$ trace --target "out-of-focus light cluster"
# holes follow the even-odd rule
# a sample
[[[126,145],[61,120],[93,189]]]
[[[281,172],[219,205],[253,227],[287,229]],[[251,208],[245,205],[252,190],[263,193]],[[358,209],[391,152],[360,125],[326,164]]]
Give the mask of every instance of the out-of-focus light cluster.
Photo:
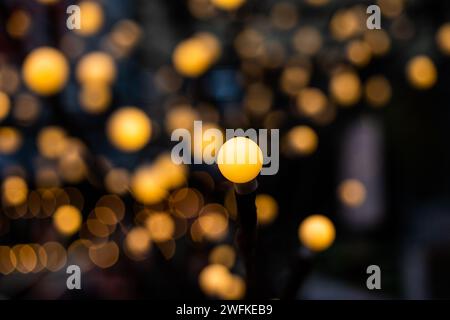
[[[175,256],[179,238],[186,237],[197,249],[207,243],[214,246],[208,256],[208,265],[200,272],[198,280],[201,289],[208,296],[229,299],[243,299],[246,290],[243,278],[231,272],[239,258],[234,248],[227,244],[237,215],[236,201],[233,189],[227,189],[222,203],[188,184],[190,174],[186,166],[173,164],[169,154],[160,152],[156,157],[147,157],[154,141],[183,127],[193,134],[194,120],[203,120],[203,130],[258,126],[266,128],[282,128],[282,154],[289,157],[314,157],[322,145],[322,128],[334,122],[344,109],[388,106],[396,93],[387,74],[371,74],[369,67],[396,50],[395,40],[409,41],[416,31],[406,9],[407,2],[402,0],[376,0],[391,27],[380,30],[367,30],[365,6],[351,5],[335,9],[326,23],[320,24],[303,17],[301,10],[291,1],[276,1],[266,12],[235,23],[250,4],[243,0],[188,0],[187,7],[192,16],[205,22],[216,20],[220,23],[233,22],[232,32],[224,34],[220,26],[213,31],[195,30],[192,35],[173,44],[173,52],[167,52],[166,63],[148,73],[157,94],[164,99],[155,112],[146,104],[116,106],[114,89],[121,84],[122,64],[141,40],[144,31],[140,24],[129,19],[109,21],[106,2],[84,0],[77,3],[81,9],[81,29],[65,33],[55,47],[36,47],[26,53],[21,67],[0,56],[0,156],[8,163],[15,154],[36,147],[37,155],[32,160],[33,173],[18,163],[2,173],[0,235],[8,234],[9,224],[15,220],[36,218],[49,228],[50,242],[0,246],[0,274],[59,271],[71,260],[86,270],[94,267],[109,268],[117,264],[122,250],[128,258],[138,262],[147,259],[158,249],[167,260]],[[119,164],[104,155],[105,175],[100,174],[89,160],[96,159],[96,150],[90,150],[83,139],[48,115],[54,111],[67,112],[61,100],[73,98],[70,113],[82,109],[90,121],[106,121],[104,136],[121,156],[131,156]],[[214,150],[212,156],[225,160],[227,154],[244,154],[246,143],[250,143],[250,152],[258,155],[256,164],[223,161],[218,167],[224,178],[236,183],[244,183],[256,178],[262,166],[261,150],[256,144],[237,138],[225,143],[210,140],[203,134],[195,137],[192,146],[194,158],[208,148]],[[336,233],[333,223],[323,215],[312,215],[299,225],[298,236],[303,245],[313,251],[324,251],[334,242]],[[405,80],[413,89],[424,90],[434,87],[439,79],[437,65],[431,53],[420,52],[404,62]],[[32,35],[36,22],[31,11],[20,8],[12,11],[5,21],[6,32],[15,41],[23,41]],[[370,189],[358,179],[345,179],[337,186],[337,197],[344,206],[355,208],[365,205]],[[197,84],[213,84],[217,71],[225,73],[232,55],[237,67],[231,81],[222,86],[235,92],[209,92],[211,96],[223,94],[226,98],[196,96]],[[258,225],[269,226],[282,214],[274,195],[258,194],[255,201]],[[435,33],[435,45],[445,55],[450,55],[450,23],[444,23]],[[223,190],[221,185],[210,171],[195,172],[207,191]],[[92,208],[84,205],[83,186],[67,187],[83,183],[102,191]],[[330,0],[305,0],[304,4],[316,10],[330,10]],[[36,0],[43,5],[58,5],[59,0]]]
[[[233,274],[222,264],[210,264],[202,270],[199,276],[199,285],[205,294],[212,297],[231,300],[239,299],[243,299],[246,289],[244,280],[239,276]]]

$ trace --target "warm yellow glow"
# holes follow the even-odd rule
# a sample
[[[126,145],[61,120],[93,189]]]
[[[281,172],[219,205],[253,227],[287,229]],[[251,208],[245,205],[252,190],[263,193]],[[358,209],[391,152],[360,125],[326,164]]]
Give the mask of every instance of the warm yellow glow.
[[[30,244],[35,253],[37,260],[36,259],[36,264],[32,271],[33,273],[37,273],[43,271],[44,268],[46,268],[48,262],[48,258],[45,250],[41,245],[37,244]]]
[[[42,129],[39,133],[37,139],[37,145],[40,153],[44,156],[48,158],[53,159],[57,158],[63,155],[67,148],[67,139],[65,131],[62,128],[54,126],[50,126]]]
[[[3,182],[2,188],[3,194],[3,198],[7,205],[17,206],[23,203],[27,200],[28,192],[28,188],[27,184],[23,178],[16,176],[11,176],[6,178]]]
[[[142,33],[142,31],[138,24],[132,20],[124,19],[115,24],[112,31],[110,35],[111,42],[116,50],[116,56],[121,57],[127,54],[132,47],[134,47],[140,38]]]
[[[92,244],[87,244],[87,241],[82,239],[78,239],[71,243],[68,249],[68,253],[69,263],[78,265],[83,272],[89,271],[93,268],[93,264],[89,256],[89,246]]]
[[[300,91],[297,97],[297,108],[300,113],[310,117],[316,116],[320,114],[324,111],[327,106],[328,102],[327,98],[321,90],[317,88],[305,88]]]
[[[270,109],[272,105],[273,93],[271,89],[267,86],[261,83],[255,83],[248,86],[246,94],[243,103],[246,110],[250,113],[256,116],[261,116],[267,113]]]
[[[216,61],[220,54],[220,43],[214,35],[207,33],[202,33],[183,41],[178,44],[173,53],[173,57],[172,58],[175,69],[182,75],[189,77],[197,77],[204,73]]]
[[[209,262],[212,264],[220,264],[225,266],[229,269],[230,269],[234,266],[236,258],[236,254],[235,251],[232,246],[228,245],[219,245],[213,249],[209,255]]]
[[[9,113],[10,109],[10,101],[9,96],[5,93],[1,91],[0,92],[0,121],[1,121],[7,117]]]
[[[229,279],[224,287],[220,289],[220,295],[223,299],[230,300],[236,300],[243,299],[245,295],[246,288],[244,280],[240,276],[232,275],[229,278]]]
[[[104,18],[102,6],[96,2],[92,1],[83,1],[78,3],[81,13],[81,29],[75,29],[74,31],[83,36],[89,36],[94,34],[98,32],[102,26],[104,22]]]
[[[293,96],[297,95],[303,87],[307,85],[310,79],[310,71],[303,67],[293,66],[295,67],[288,67],[283,70],[280,81],[280,85],[283,92]]]
[[[47,263],[46,268],[51,271],[55,272],[63,268],[67,261],[67,254],[65,249],[60,243],[56,242],[46,242],[42,247],[45,251],[47,258]]]
[[[388,103],[391,97],[392,92],[390,84],[388,80],[382,75],[373,76],[368,79],[365,85],[365,95],[368,102],[375,107],[379,107],[383,106]]]
[[[22,137],[19,131],[16,129],[12,127],[0,127],[0,154],[11,154],[17,151],[20,147],[22,143]]]
[[[211,0],[211,3],[218,8],[219,8],[223,10],[235,10],[241,6],[245,3],[245,0]]]
[[[318,6],[316,7],[324,6],[329,3],[330,0],[305,0],[306,3],[312,6]]]
[[[151,241],[150,236],[148,232],[145,228],[141,227],[135,227],[128,233],[125,239],[125,247],[128,253],[137,258],[145,256],[151,248]]]
[[[104,52],[96,51],[97,52],[92,52],[84,56],[79,62],[76,69],[76,75],[79,82],[85,85],[91,85],[95,84],[100,85],[109,85],[115,80],[116,76],[116,67],[113,58],[108,54]]]
[[[167,113],[165,121],[166,130],[170,134],[175,130],[179,128],[183,128],[189,130],[193,128],[194,121],[200,119],[199,114],[189,105],[177,105],[170,109]]]
[[[198,161],[203,161],[201,160],[212,162],[217,155],[223,143],[223,133],[222,135],[222,139],[215,139],[215,137],[208,136],[207,133],[209,129],[214,129],[221,130],[217,125],[210,123],[204,123],[202,127],[202,135],[194,135],[193,131],[190,135],[194,137],[191,146],[194,157],[194,159]],[[204,151],[208,150],[208,152]]]
[[[6,93],[11,95],[12,94],[16,93],[18,89],[20,84],[20,80],[19,73],[16,67],[12,65],[3,63],[0,67],[0,88]]]
[[[223,144],[218,153],[217,161],[220,171],[224,177],[233,182],[238,183],[245,183],[250,181],[257,177],[262,168],[263,160],[263,155],[261,150],[257,144],[249,138],[243,137],[234,137]]]
[[[317,215],[312,215],[303,220],[299,227],[298,231],[298,235],[300,240],[304,246],[311,250],[316,251],[322,251],[328,248],[333,242],[335,238],[335,229],[333,224],[326,216],[315,214]]]
[[[146,166],[137,169],[133,176],[131,180],[131,187],[132,195],[139,201],[145,204],[153,204],[157,203],[161,201],[166,197],[168,192],[163,183],[161,179],[161,175],[157,172],[151,167]]]
[[[349,179],[342,181],[338,188],[338,194],[341,201],[346,205],[350,207],[357,207],[361,206],[364,202],[366,198],[366,189],[363,183],[358,180],[354,179]]]
[[[187,169],[184,164],[176,164],[172,161],[170,153],[164,153],[159,156],[156,160],[154,164],[154,168],[155,172],[159,172],[161,183],[163,187],[168,189],[175,188],[182,186],[186,182],[187,174]]]
[[[278,213],[278,205],[275,199],[271,196],[267,194],[260,194],[256,196],[255,203],[257,211],[257,220],[259,224],[264,225],[270,224],[277,217]]]
[[[147,115],[141,110],[135,107],[123,107],[114,112],[108,120],[107,129],[107,134],[112,144],[119,149],[125,152],[132,152],[140,150],[149,142],[152,131],[152,126],[151,121]]]
[[[67,61],[60,51],[50,47],[39,47],[28,54],[23,64],[23,77],[26,84],[31,90],[38,94],[45,96],[56,94],[65,86],[69,75],[69,66]]]
[[[0,273],[4,275],[8,275],[14,271],[17,265],[17,259],[13,250],[6,246],[0,246]]]
[[[293,46],[299,53],[307,55],[314,55],[318,53],[322,46],[322,37],[320,33],[316,28],[309,26],[305,26],[297,30],[293,38]]]
[[[361,96],[361,85],[359,77],[354,72],[348,71],[342,71],[344,72],[339,72],[332,76],[330,83],[330,91],[334,99],[341,105],[347,107],[356,104],[359,100]]]
[[[266,50],[264,39],[264,35],[258,31],[254,29],[250,28],[246,28],[237,35],[235,39],[234,44],[236,50],[241,57],[245,59],[250,59],[260,57],[263,55]]]
[[[213,17],[217,12],[216,8],[214,7],[210,1],[211,0],[189,0],[188,3],[188,7],[191,14],[195,17],[199,19],[205,19]]]
[[[369,45],[373,55],[376,56],[382,56],[388,53],[390,49],[391,45],[391,41],[388,34],[385,30],[381,29],[375,29],[373,30],[367,30],[364,35],[364,41]]]
[[[119,197],[115,195],[104,195],[97,201],[96,206],[94,210],[96,217],[103,223],[109,225],[114,225],[120,222],[124,218],[126,209],[123,200]]]
[[[150,214],[145,223],[147,229],[150,234],[151,239],[156,242],[163,242],[172,239],[175,229],[175,225],[173,219],[169,214],[163,212],[154,213]]]
[[[6,27],[7,32],[14,38],[20,38],[24,37],[27,33],[31,24],[31,22],[30,15],[25,11],[21,10],[17,10],[12,13],[7,22]]]
[[[442,53],[447,54],[445,55],[450,55],[450,23],[444,23],[439,29],[436,35],[436,41],[438,46]]]
[[[290,148],[295,154],[304,155],[309,155],[315,152],[317,148],[318,144],[318,137],[314,130],[307,126],[301,125],[293,128],[289,131],[287,135],[288,143]]]
[[[14,118],[18,120],[21,124],[26,125],[30,125],[36,120],[39,115],[40,111],[40,107],[39,100],[34,96],[28,93],[22,93],[16,96],[15,101],[14,107],[12,111]]]
[[[198,214],[204,203],[204,200],[202,195],[198,190],[190,188],[182,188],[172,193],[168,199],[169,205],[173,213],[178,216],[184,218],[190,218],[194,217]]]
[[[209,240],[215,241],[223,239],[226,235],[228,231],[228,216],[227,212],[225,208],[217,204],[207,204],[201,211],[199,215],[198,222],[199,230],[204,237]]]
[[[17,245],[12,248],[17,259],[17,264],[16,268],[20,273],[24,273],[25,274],[31,272],[36,267],[38,260],[37,262],[37,257],[36,253],[30,245]]]
[[[109,236],[115,229],[115,226],[109,226],[104,223],[100,220],[95,218],[88,218],[86,223],[87,229],[91,234],[99,238],[105,238]]]
[[[405,0],[377,0],[377,3],[381,10],[382,14],[390,18],[394,18],[400,15],[403,11],[405,3]]]
[[[365,15],[362,17],[359,15],[357,10],[351,8],[349,9],[341,9],[335,12],[331,19],[330,24],[331,33],[336,40],[342,41],[352,37],[362,30],[365,26]]]
[[[277,28],[283,30],[288,30],[292,28],[296,25],[298,21],[298,17],[297,10],[296,6],[291,3],[286,2],[275,3],[271,10],[271,14],[270,16],[272,24]]]
[[[366,66],[370,61],[372,54],[371,48],[367,42],[359,40],[353,40],[348,44],[346,49],[347,57],[354,65],[359,66]]]
[[[87,171],[84,161],[78,152],[68,152],[60,157],[58,164],[58,171],[61,177],[66,181],[74,184],[78,183],[82,181],[86,175]]]
[[[111,96],[112,96],[110,87],[106,85],[90,83],[82,86],[79,96],[80,104],[83,110],[89,113],[94,114],[98,114],[104,112],[108,108],[111,101]]]
[[[80,228],[82,221],[82,217],[80,211],[76,207],[69,205],[64,205],[59,207],[56,211],[53,216],[53,224],[58,232],[64,235],[69,236],[77,232]]]
[[[202,270],[199,276],[199,283],[200,287],[205,294],[212,297],[231,300],[242,299],[245,293],[245,283],[241,277],[231,274],[226,267],[220,264],[210,264]]]
[[[105,185],[108,190],[113,193],[119,194],[121,195],[127,192],[129,188],[130,180],[129,172],[125,169],[114,168],[108,172],[105,178]]]
[[[432,60],[428,57],[424,55],[420,55],[413,58],[408,62],[406,70],[409,82],[414,87],[418,89],[428,89],[432,87],[436,83],[437,79],[437,71],[435,66]]]
[[[119,249],[117,245],[114,241],[110,241],[105,243],[89,247],[89,256],[94,264],[103,269],[108,268],[114,265],[118,261],[119,255]]]
[[[206,295],[215,296],[219,296],[221,291],[226,287],[229,281],[230,275],[228,269],[224,266],[220,264],[212,264],[205,267],[201,272],[199,276],[199,283],[200,287]]]

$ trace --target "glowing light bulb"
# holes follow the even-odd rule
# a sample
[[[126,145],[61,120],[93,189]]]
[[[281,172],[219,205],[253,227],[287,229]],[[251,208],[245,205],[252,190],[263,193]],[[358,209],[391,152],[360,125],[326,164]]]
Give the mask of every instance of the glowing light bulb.
[[[356,73],[349,71],[345,71],[337,74],[333,75],[330,81],[330,90],[332,95],[336,102],[342,106],[347,107],[351,106],[357,103],[361,96],[361,85],[360,80]]]
[[[225,10],[234,10],[238,8],[244,4],[245,0],[211,0],[212,4],[218,8]]]
[[[131,152],[138,151],[146,145],[151,137],[152,129],[151,121],[145,113],[139,109],[134,107],[125,107],[114,112],[108,121],[107,132],[109,138],[113,145],[119,149],[126,152]]]
[[[3,183],[3,198],[7,205],[11,205],[14,206],[19,205],[25,202],[27,198],[28,194],[28,187],[24,179],[20,177],[16,176],[12,176],[6,178]]]
[[[32,51],[25,59],[23,66],[23,77],[26,84],[30,89],[38,94],[46,96],[55,94],[61,90],[66,84],[69,74],[69,67],[66,58],[56,49],[48,47],[41,47]]]
[[[1,91],[0,92],[0,121],[1,121],[7,117],[9,113],[10,109],[10,101],[9,96],[5,93]]]
[[[257,210],[257,220],[259,224],[264,225],[270,224],[277,217],[278,213],[278,205],[275,199],[271,196],[267,194],[260,194],[256,196],[255,203]]]
[[[236,254],[235,251],[232,246],[224,244],[225,245],[220,245],[214,248],[209,255],[209,262],[212,264],[220,264],[225,266],[229,269],[230,269],[234,266],[236,258]]]
[[[446,55],[450,55],[450,23],[444,23],[439,29],[436,35],[436,41],[438,45],[440,50]]]
[[[177,45],[173,53],[173,64],[177,71],[181,74],[188,77],[197,77],[204,73],[217,59],[220,54],[220,44],[216,37],[208,33],[201,33],[193,37],[183,41]]]
[[[223,144],[218,153],[217,161],[220,171],[224,177],[233,182],[238,183],[245,183],[254,179],[261,171],[263,162],[263,155],[261,150],[257,144],[250,139],[243,137],[234,137]]]
[[[84,84],[91,84],[104,85],[111,84],[115,80],[116,74],[116,67],[114,61],[112,57],[106,53],[98,51],[99,52],[93,52],[86,55],[81,59],[77,66],[76,70],[76,74],[78,81]]]
[[[89,36],[97,33],[102,26],[104,21],[103,9],[98,3],[91,1],[83,1],[78,4],[80,8],[81,16],[81,29],[75,29],[75,32],[83,36]]]
[[[53,217],[53,223],[55,227],[61,234],[66,235],[71,235],[78,231],[81,225],[82,219],[80,211],[76,207],[69,205],[63,205],[57,209]]]
[[[169,214],[162,212],[158,212],[150,215],[147,219],[145,223],[147,229],[150,234],[151,239],[156,242],[162,242],[170,240],[173,236],[175,229],[175,224],[172,218]]]
[[[317,214],[307,217],[300,225],[298,231],[298,235],[300,240],[304,246],[311,250],[316,251],[322,251],[328,248],[333,242],[335,238],[335,229],[333,223],[326,217],[322,215]]]
[[[432,60],[428,57],[424,55],[420,55],[413,58],[408,62],[407,67],[407,73],[408,79],[411,85],[418,89],[428,89],[432,87],[436,83],[437,79],[437,71],[435,66]]]
[[[135,199],[145,204],[155,204],[163,200],[167,196],[168,192],[164,186],[160,175],[151,167],[141,167],[143,168],[138,168],[132,177],[130,185],[132,194]]]

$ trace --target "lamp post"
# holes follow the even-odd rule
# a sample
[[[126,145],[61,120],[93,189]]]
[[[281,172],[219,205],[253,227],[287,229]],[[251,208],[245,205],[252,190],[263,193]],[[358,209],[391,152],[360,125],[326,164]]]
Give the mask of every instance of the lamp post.
[[[238,224],[239,228],[237,236],[237,242],[239,250],[243,258],[246,271],[246,276],[247,298],[254,298],[256,295],[256,263],[257,218],[255,201],[258,184],[256,178],[262,169],[263,157],[262,152],[258,145],[250,139],[243,137],[234,137],[223,144],[218,153],[218,163],[219,169],[225,178],[234,183],[238,214]]]
[[[315,214],[310,216],[309,216],[300,223],[298,230],[298,236],[302,245],[300,246],[295,255],[287,281],[286,286],[281,296],[282,299],[295,299],[299,289],[312,268],[313,260],[317,253],[324,251],[334,242],[335,236],[335,228],[330,219],[322,215]]]

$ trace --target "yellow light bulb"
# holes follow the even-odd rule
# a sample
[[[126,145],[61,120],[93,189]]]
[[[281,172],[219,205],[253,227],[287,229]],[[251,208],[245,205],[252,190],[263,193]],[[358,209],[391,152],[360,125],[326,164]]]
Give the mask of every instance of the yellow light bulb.
[[[220,170],[224,177],[233,182],[238,183],[245,183],[254,179],[261,171],[263,162],[263,155],[261,150],[257,144],[249,138],[241,137],[234,137],[223,144],[218,153],[217,162]]]
[[[138,151],[146,145],[150,139],[152,131],[151,121],[145,113],[139,109],[134,107],[125,107],[114,112],[108,121],[107,132],[109,138],[113,145],[119,149],[126,152],[131,152]]]
[[[245,0],[211,0],[212,4],[218,8],[225,10],[234,10],[238,8],[244,4]]]
[[[75,32],[83,36],[89,36],[97,33],[102,26],[104,22],[104,17],[103,10],[100,4],[92,1],[83,1],[79,3],[81,15],[81,29],[75,29]]]
[[[197,77],[206,72],[209,67],[217,60],[220,55],[220,43],[214,35],[207,33],[200,33],[195,36],[179,43],[173,53],[173,63],[176,70],[182,75],[189,77]]]
[[[53,223],[55,227],[61,234],[69,236],[73,234],[79,230],[81,225],[82,219],[81,213],[76,207],[69,205],[63,205],[57,209],[53,217]]]
[[[428,57],[424,55],[419,55],[411,59],[408,63],[406,71],[407,73],[408,79],[411,85],[418,89],[428,89],[432,87],[436,83],[437,79],[437,70],[432,60]]]
[[[16,176],[12,176],[6,178],[3,182],[3,199],[7,205],[11,205],[14,206],[19,205],[25,202],[27,198],[28,194],[28,188],[27,184],[23,178]]]
[[[163,200],[168,194],[167,190],[164,186],[160,175],[151,167],[141,167],[143,168],[138,168],[131,179],[131,191],[135,199],[145,204],[155,204]]]
[[[1,121],[7,117],[9,113],[11,105],[9,97],[7,94],[1,91],[0,92],[0,121]]]
[[[270,224],[275,219],[278,214],[278,205],[275,199],[271,196],[267,194],[260,194],[256,196],[255,203],[257,210],[257,220],[259,224],[264,225]]]
[[[56,49],[48,47],[41,47],[32,51],[25,59],[23,66],[23,77],[26,84],[30,89],[38,94],[46,96],[55,94],[61,90],[66,84],[69,74],[69,66],[65,57]]]
[[[77,66],[76,70],[76,74],[78,81],[84,84],[91,84],[104,85],[111,84],[115,80],[116,76],[116,67],[113,58],[109,54],[99,51],[97,52],[93,52],[86,55],[81,59]]]
[[[298,231],[298,235],[300,240],[304,246],[311,250],[316,251],[322,251],[328,248],[333,242],[335,238],[335,229],[333,224],[330,219],[322,215],[317,214],[307,217],[300,225]]]

